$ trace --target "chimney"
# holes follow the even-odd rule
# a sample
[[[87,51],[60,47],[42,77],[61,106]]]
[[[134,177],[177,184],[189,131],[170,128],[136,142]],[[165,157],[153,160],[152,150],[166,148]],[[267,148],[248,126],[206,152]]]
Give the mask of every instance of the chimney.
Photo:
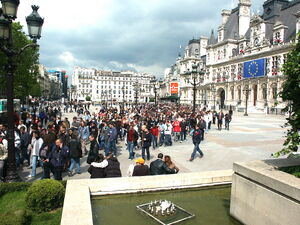
[[[222,10],[222,15],[221,13],[222,17],[222,24],[226,24],[230,16],[231,12],[230,10]]]
[[[250,13],[251,4],[251,0],[239,0],[239,35],[240,37],[245,35],[248,29],[249,29],[251,16]]]

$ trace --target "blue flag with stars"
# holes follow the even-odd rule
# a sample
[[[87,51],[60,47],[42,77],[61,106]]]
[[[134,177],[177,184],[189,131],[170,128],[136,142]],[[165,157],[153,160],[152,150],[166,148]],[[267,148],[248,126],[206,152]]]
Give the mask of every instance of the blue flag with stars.
[[[252,61],[244,62],[244,78],[248,78],[257,77],[265,76],[265,64],[266,60],[264,59],[257,59]]]

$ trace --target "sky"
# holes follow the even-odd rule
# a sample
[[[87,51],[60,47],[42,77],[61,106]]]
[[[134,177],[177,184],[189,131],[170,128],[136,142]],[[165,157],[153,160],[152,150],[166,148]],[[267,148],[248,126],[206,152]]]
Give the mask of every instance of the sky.
[[[221,22],[221,9],[234,9],[238,4],[238,0],[118,0],[37,0],[21,0],[20,2],[17,21],[24,25],[25,32],[27,32],[25,17],[31,13],[31,4],[40,6],[39,13],[44,19],[42,38],[37,42],[40,46],[40,63],[49,69],[64,70],[71,75],[75,66],[118,71],[131,70],[152,73],[161,78],[166,68],[174,64],[181,46],[186,46],[189,40],[203,36],[209,36],[212,29],[216,31]],[[264,0],[252,0],[252,12],[261,14]]]

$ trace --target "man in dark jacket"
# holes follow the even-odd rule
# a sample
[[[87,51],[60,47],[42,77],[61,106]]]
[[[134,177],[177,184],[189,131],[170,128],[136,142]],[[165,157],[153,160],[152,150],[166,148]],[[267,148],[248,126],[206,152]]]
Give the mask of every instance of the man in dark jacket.
[[[77,174],[80,174],[80,159],[82,156],[81,144],[79,141],[78,136],[73,133],[72,132],[70,143],[69,141],[68,147],[70,152],[69,156],[71,159],[71,164],[68,170],[69,176],[71,176],[73,171],[73,169],[75,166],[76,164],[77,170]]]
[[[90,144],[90,148],[87,159],[87,163],[90,164],[95,161],[95,160],[99,153],[99,146],[94,136],[92,135],[89,136]]]
[[[197,126],[196,124],[195,129],[192,134],[192,140],[194,145],[194,149],[193,152],[189,161],[193,161],[195,157],[197,151],[199,152],[200,156],[201,159],[203,157],[203,153],[199,147],[199,145],[202,139],[202,133],[201,135],[202,130],[200,128],[198,124]]]
[[[136,164],[134,167],[132,176],[143,176],[150,175],[150,171],[148,165],[144,165],[145,161],[143,158],[138,158],[140,159],[135,160]]]
[[[153,175],[171,174],[175,174],[176,173],[176,169],[172,169],[168,167],[164,161],[162,160],[163,158],[163,154],[161,153],[158,154],[158,159],[155,159],[157,160],[151,162],[150,167],[150,174]]]
[[[111,152],[107,158],[108,165],[105,169],[106,176],[107,178],[112,177],[121,177],[122,175],[121,176],[120,164],[117,158],[112,155],[112,153]]]
[[[69,150],[67,146],[63,146],[63,142],[61,139],[57,139],[55,143],[55,145],[52,150],[47,161],[49,161],[51,165],[51,169],[54,176],[55,180],[62,180],[62,177],[63,167],[65,163],[69,153]]]
[[[151,145],[152,140],[152,136],[148,129],[143,126],[144,127],[142,133],[142,157],[145,161],[145,150],[147,154],[147,160],[150,160],[150,153],[149,148]]]
[[[20,129],[20,135],[21,143],[20,147],[21,151],[21,163],[22,165],[25,159],[26,159],[28,163],[28,167],[30,164],[30,156],[27,152],[28,147],[31,142],[31,137],[29,133],[24,129],[26,128],[22,126]]]

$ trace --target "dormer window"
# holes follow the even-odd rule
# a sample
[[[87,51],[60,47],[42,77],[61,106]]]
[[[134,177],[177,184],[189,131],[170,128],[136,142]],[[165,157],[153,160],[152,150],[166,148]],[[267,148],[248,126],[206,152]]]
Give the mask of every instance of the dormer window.
[[[257,47],[259,46],[259,38],[255,38],[254,41],[254,46]]]

